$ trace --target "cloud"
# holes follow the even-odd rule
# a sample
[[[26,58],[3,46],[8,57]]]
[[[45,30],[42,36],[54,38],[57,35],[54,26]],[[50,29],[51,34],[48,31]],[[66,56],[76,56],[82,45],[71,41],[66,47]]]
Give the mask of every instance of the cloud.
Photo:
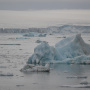
[[[36,10],[41,9],[39,10],[44,9],[90,9],[90,0],[0,0],[0,10],[27,10],[31,9],[34,10],[35,9]]]
[[[90,0],[0,0],[0,2],[89,2],[90,4]]]

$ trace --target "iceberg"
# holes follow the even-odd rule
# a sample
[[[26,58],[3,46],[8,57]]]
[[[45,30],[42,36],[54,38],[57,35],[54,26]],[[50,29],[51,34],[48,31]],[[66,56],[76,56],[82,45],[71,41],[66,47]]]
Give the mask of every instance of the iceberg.
[[[29,37],[46,37],[47,34],[43,33],[39,33],[32,32],[28,33],[22,35],[24,36]]]
[[[36,43],[41,43],[43,41],[39,40],[36,40]]]
[[[46,37],[47,34],[43,33],[45,34],[40,33],[39,36],[40,37]]]
[[[38,36],[38,33],[30,32],[32,33],[27,33],[22,36],[30,37],[33,37]]]
[[[58,48],[59,53],[65,58],[71,58],[82,55],[89,55],[90,53],[90,45],[86,44],[81,37],[81,34],[77,34],[77,35],[70,37],[67,38],[62,40],[63,41],[58,42],[55,46],[55,48]]]
[[[27,63],[30,64],[34,64],[45,63],[47,61],[53,60],[54,59],[53,55],[54,57],[54,47],[49,46],[49,45],[46,41],[42,41],[44,42],[41,42],[41,44],[37,46],[34,50],[34,54],[29,58]]]
[[[81,36],[81,34],[79,34],[69,37],[65,38],[57,43],[56,42],[55,46],[50,46],[47,42],[43,41],[45,42],[41,42],[41,44],[37,46],[34,50],[34,51],[33,55],[29,58],[27,63],[32,64],[38,64],[47,62],[56,63],[75,63],[84,64],[82,63],[86,64],[90,64],[90,45],[85,43]]]

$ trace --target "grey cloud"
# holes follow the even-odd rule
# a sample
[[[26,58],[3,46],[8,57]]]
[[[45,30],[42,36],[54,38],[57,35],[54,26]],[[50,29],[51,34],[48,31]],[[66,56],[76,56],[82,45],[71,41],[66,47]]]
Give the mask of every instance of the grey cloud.
[[[34,10],[49,9],[90,9],[90,0],[0,0],[0,10],[30,10],[30,9]]]

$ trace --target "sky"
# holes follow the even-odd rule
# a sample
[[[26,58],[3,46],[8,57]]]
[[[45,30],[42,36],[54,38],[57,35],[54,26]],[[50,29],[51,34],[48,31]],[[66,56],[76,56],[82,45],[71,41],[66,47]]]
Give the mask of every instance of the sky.
[[[44,27],[56,25],[67,24],[90,25],[90,0],[0,0],[0,28],[4,27],[5,28],[21,28],[38,27]]]
[[[20,10],[25,10],[23,11],[28,10],[52,10],[67,9],[90,9],[90,0],[0,0],[0,10],[17,10],[15,11]]]

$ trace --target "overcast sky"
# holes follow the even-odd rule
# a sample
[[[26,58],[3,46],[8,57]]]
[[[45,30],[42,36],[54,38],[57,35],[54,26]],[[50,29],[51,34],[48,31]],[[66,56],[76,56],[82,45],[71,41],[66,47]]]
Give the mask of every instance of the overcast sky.
[[[50,10],[65,9],[90,9],[90,0],[0,0],[0,10]]]

